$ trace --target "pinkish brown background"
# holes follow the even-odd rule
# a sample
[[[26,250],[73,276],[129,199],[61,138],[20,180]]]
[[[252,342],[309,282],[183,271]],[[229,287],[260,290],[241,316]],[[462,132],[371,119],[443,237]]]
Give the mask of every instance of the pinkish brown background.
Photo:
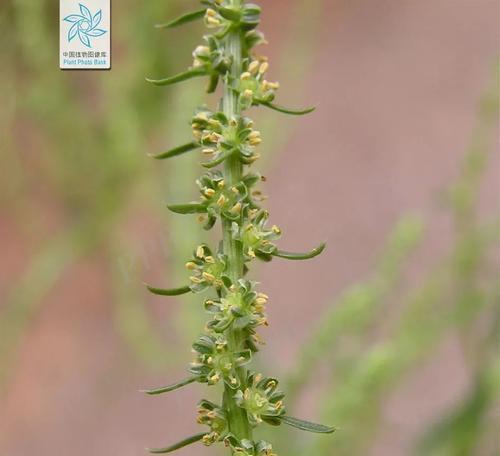
[[[306,55],[311,64],[302,69],[300,60],[274,69],[272,76],[284,86],[281,100],[316,103],[319,107],[313,116],[286,119],[290,133],[267,169],[270,213],[284,230],[283,245],[305,250],[318,240],[328,240],[329,249],[319,259],[306,263],[275,262],[259,267],[259,277],[272,300],[269,311],[272,326],[266,337],[268,344],[261,356],[280,373],[293,366],[295,355],[322,313],[348,285],[369,275],[389,231],[403,214],[413,210],[428,220],[425,245],[415,255],[408,281],[417,283],[421,276],[450,245],[450,219],[439,210],[439,196],[459,173],[459,166],[475,125],[477,101],[491,83],[492,69],[499,50],[499,2],[495,0],[325,0],[310,38],[314,43]],[[144,386],[161,384],[182,375],[182,359],[172,368],[155,370],[138,360],[117,333],[113,297],[109,289],[110,274],[102,254],[97,251],[78,260],[48,292],[21,339],[0,398],[0,454],[8,456],[105,456],[140,456],[147,445],[161,445],[194,429],[193,410],[203,388],[194,387],[166,397],[151,400],[136,391]],[[382,427],[372,444],[369,456],[410,456],[412,442],[425,425],[463,395],[470,379],[453,338],[447,338],[429,359],[391,394],[384,406]],[[35,179],[30,183],[34,204],[47,208],[38,234],[28,236],[20,226],[26,223],[26,215],[0,208],[0,296],[9,296],[11,283],[24,272],[34,252],[61,222],[44,182]],[[292,1],[261,1],[265,14],[262,26],[270,43],[268,50],[271,60],[277,59],[291,37]],[[131,201],[126,221],[116,230],[127,232],[136,248],[169,235],[164,221],[145,215],[136,201]],[[154,300],[151,316],[163,342],[189,362],[189,349],[175,340],[179,322],[174,314],[181,301],[167,307]],[[485,215],[499,210],[500,182],[500,158],[497,136],[492,160],[482,188],[481,207]],[[160,277],[166,252],[149,246],[138,260],[145,279]],[[31,146],[29,125],[19,125],[12,137]],[[286,91],[287,80],[304,70],[305,78],[299,89]],[[120,78],[120,49],[116,49],[116,64],[107,78]],[[165,195],[148,193],[149,205],[163,205]],[[194,447],[184,451],[185,456],[201,454],[203,450]],[[89,80],[93,75],[69,74],[65,76]],[[117,256],[129,254],[125,247]],[[125,12],[116,12],[117,21]],[[19,104],[24,94],[17,93]]]

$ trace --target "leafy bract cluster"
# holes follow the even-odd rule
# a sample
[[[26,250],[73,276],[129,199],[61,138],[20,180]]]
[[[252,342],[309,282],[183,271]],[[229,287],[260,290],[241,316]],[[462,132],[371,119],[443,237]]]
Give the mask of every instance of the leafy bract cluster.
[[[298,115],[309,113],[314,109],[292,110],[273,104],[280,84],[266,80],[269,64],[266,58],[255,53],[254,47],[265,42],[262,33],[256,30],[260,20],[261,7],[238,0],[202,0],[203,8],[159,27],[168,28],[201,19],[213,33],[204,37],[204,44],[195,48],[193,65],[186,71],[170,78],[147,81],[163,86],[202,76],[209,79],[207,91],[214,92],[222,79],[225,97],[232,97],[232,110],[213,111],[204,106],[196,110],[191,121],[193,141],[154,156],[158,159],[166,159],[200,149],[203,167],[209,170],[196,181],[201,195],[198,201],[168,206],[171,211],[181,214],[196,214],[206,230],[211,230],[219,219],[224,228],[224,239],[235,246],[243,266],[235,265],[234,252],[225,251],[227,242],[221,242],[216,250],[203,243],[195,249],[192,258],[185,264],[189,274],[186,285],[172,289],[147,287],[153,294],[171,296],[189,293],[205,293],[204,308],[210,317],[202,333],[193,344],[194,359],[189,369],[189,377],[171,386],[145,391],[151,395],[166,393],[195,382],[210,385],[224,384],[224,398],[220,405],[203,399],[199,404],[197,422],[208,427],[207,431],[188,438],[172,446],[149,451],[153,453],[167,453],[199,441],[207,445],[221,442],[237,456],[276,456],[269,442],[252,440],[252,429],[264,423],[276,426],[285,423],[300,429],[318,433],[330,433],[335,429],[286,416],[283,393],[278,388],[278,380],[247,369],[262,340],[258,332],[259,328],[269,326],[265,310],[270,297],[258,290],[258,284],[244,278],[253,260],[270,261],[276,257],[294,260],[312,259],[324,250],[324,244],[306,253],[293,253],[280,250],[276,243],[281,235],[281,229],[275,225],[268,226],[269,213],[260,206],[264,198],[258,186],[265,178],[247,169],[260,157],[258,149],[262,139],[252,120],[242,113],[251,107],[261,105],[287,114]],[[229,161],[239,167],[236,182]],[[238,56],[233,52],[235,43],[238,47]]]

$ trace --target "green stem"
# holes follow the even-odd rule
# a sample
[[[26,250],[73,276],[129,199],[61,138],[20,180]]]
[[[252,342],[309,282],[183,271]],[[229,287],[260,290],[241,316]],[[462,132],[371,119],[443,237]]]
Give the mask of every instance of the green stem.
[[[239,439],[252,439],[252,430],[245,410],[237,405],[234,397],[235,391],[225,385],[223,405],[227,413],[229,430]],[[234,238],[231,229],[231,222],[223,219],[222,223],[224,252],[228,257],[228,271],[231,279],[235,284],[243,275],[243,251]],[[241,32],[237,30],[230,33],[227,38],[226,45],[226,52],[232,59],[231,76],[238,79],[241,73],[242,47]],[[243,172],[243,167],[237,156],[233,155],[226,160],[224,167],[224,179],[228,186],[232,186],[240,182]],[[230,89],[230,84],[227,80],[224,89],[222,104],[225,115],[230,118],[240,114],[238,95]],[[242,334],[230,328],[227,332],[228,346],[231,351],[238,351],[242,349]],[[240,368],[237,373],[243,390],[246,386],[246,369]],[[240,0],[232,0],[233,6],[240,6]]]

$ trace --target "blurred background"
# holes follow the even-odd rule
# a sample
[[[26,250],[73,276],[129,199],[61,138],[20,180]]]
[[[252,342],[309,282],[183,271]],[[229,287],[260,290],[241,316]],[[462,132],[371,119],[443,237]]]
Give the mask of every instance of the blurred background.
[[[273,222],[283,229],[282,249],[305,251],[325,239],[330,247],[322,256],[308,263],[279,261],[257,267],[255,274],[270,297],[270,327],[263,335],[268,344],[258,358],[259,369],[281,379],[290,414],[338,426],[334,437],[310,436],[284,428],[261,433],[273,441],[280,456],[469,456],[499,455],[500,217],[499,79],[498,72],[500,2],[494,0],[260,0],[264,10],[262,29],[271,43],[261,51],[271,58],[270,78],[283,84],[277,102],[289,106],[318,105],[315,114],[293,119],[261,108],[252,113],[264,135],[263,158],[258,165],[268,178],[265,189]],[[155,162],[145,156],[190,140],[189,118],[197,104],[217,102],[203,93],[204,81],[190,81],[169,89],[146,85],[144,76],[162,77],[187,68],[204,31],[200,23],[165,32],[151,27],[197,6],[196,0],[121,0],[113,5],[113,69],[108,72],[61,72],[58,68],[58,3],[50,0],[6,0],[0,4],[1,67],[0,152],[0,455],[137,456],[148,446],[164,446],[197,431],[194,406],[200,397],[215,398],[218,393],[197,385],[153,399],[139,394],[139,388],[164,385],[181,378],[191,358],[190,345],[205,321],[199,297],[163,299],[146,294],[142,281],[168,287],[184,283],[183,265],[196,244],[211,238],[190,218],[168,214],[165,202],[182,202],[196,197],[195,178],[202,172],[195,153],[167,162]],[[224,454],[222,448],[208,450],[195,446],[181,451],[183,455]]]

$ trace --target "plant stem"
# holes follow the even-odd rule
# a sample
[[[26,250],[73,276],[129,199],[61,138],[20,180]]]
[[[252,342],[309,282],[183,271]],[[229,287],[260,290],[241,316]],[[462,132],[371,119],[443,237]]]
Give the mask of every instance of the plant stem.
[[[247,417],[246,411],[237,405],[234,398],[235,391],[226,385],[224,393],[223,405],[227,413],[228,425],[231,432],[239,439],[252,439],[252,430]],[[223,239],[223,245],[224,251],[228,258],[228,272],[233,284],[243,277],[243,251],[234,238],[229,220],[222,219]],[[239,78],[241,71],[242,49],[241,31],[235,30],[228,35],[226,43],[226,54],[232,58],[231,77]],[[224,180],[228,186],[232,186],[240,182],[244,168],[236,155],[227,159],[224,166]],[[240,114],[238,95],[230,87],[230,81],[225,82],[222,104],[224,113],[229,119]],[[227,332],[228,348],[234,352],[242,349],[242,336],[239,332],[231,328]],[[243,391],[246,386],[246,369],[240,368],[237,373]],[[233,6],[240,6],[240,0],[233,0]]]

